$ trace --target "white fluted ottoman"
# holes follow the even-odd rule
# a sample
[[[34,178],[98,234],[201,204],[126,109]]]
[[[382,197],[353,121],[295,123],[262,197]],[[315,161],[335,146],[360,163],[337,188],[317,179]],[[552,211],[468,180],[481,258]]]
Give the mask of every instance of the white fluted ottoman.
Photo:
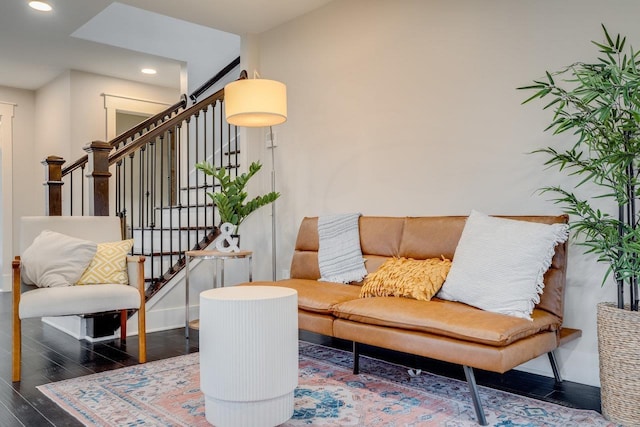
[[[297,292],[289,288],[269,286],[238,286],[208,290],[200,293],[200,387],[205,396],[206,420],[217,427],[271,427],[284,423],[293,415],[294,391],[298,383],[298,339]]]

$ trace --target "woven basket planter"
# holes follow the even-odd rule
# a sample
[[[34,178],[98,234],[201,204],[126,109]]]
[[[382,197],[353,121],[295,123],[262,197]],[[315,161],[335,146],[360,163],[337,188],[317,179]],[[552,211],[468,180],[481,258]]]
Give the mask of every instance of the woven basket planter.
[[[637,425],[640,421],[640,312],[618,309],[614,303],[599,303],[597,309],[597,322],[602,412],[605,417],[611,421],[630,426]]]

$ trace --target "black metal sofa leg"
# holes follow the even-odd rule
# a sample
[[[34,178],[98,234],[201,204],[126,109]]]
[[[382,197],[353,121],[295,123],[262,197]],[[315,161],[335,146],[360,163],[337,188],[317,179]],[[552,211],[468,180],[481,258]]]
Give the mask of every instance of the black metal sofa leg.
[[[560,383],[563,381],[561,376],[560,373],[554,351],[551,351],[547,353],[549,360],[555,379],[556,383]]]
[[[355,374],[359,374],[359,355],[360,351],[359,347],[359,343],[358,343],[354,341],[353,344],[353,373]]]
[[[479,396],[474,374],[473,368],[465,365],[463,365],[465,376],[468,383],[476,414],[477,420],[480,425],[484,426],[488,425],[482,406]]]

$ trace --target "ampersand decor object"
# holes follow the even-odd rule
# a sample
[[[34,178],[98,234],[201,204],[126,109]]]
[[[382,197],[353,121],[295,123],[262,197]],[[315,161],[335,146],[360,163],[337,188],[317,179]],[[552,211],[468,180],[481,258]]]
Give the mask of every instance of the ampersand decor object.
[[[220,227],[221,234],[217,240],[215,245],[217,250],[223,252],[239,252],[240,250],[238,243],[239,243],[239,237],[232,237],[236,227],[230,223],[223,223]]]

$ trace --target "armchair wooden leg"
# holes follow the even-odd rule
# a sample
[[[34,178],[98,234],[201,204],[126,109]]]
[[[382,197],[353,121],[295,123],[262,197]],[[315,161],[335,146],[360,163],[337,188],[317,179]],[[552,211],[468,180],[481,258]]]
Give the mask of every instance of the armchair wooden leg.
[[[19,314],[19,310],[21,294],[20,263],[20,258],[16,257],[12,263],[12,331],[12,381],[16,382],[21,380],[21,320]]]
[[[145,309],[144,304],[138,312],[138,327],[139,349],[139,363],[146,363],[146,330]]]
[[[21,380],[21,321],[17,313],[14,311],[13,318],[13,328],[12,351],[12,381],[17,382]]]
[[[126,337],[127,335],[126,331],[127,317],[128,312],[126,309],[120,311],[120,338],[121,342],[122,342],[126,341]]]

